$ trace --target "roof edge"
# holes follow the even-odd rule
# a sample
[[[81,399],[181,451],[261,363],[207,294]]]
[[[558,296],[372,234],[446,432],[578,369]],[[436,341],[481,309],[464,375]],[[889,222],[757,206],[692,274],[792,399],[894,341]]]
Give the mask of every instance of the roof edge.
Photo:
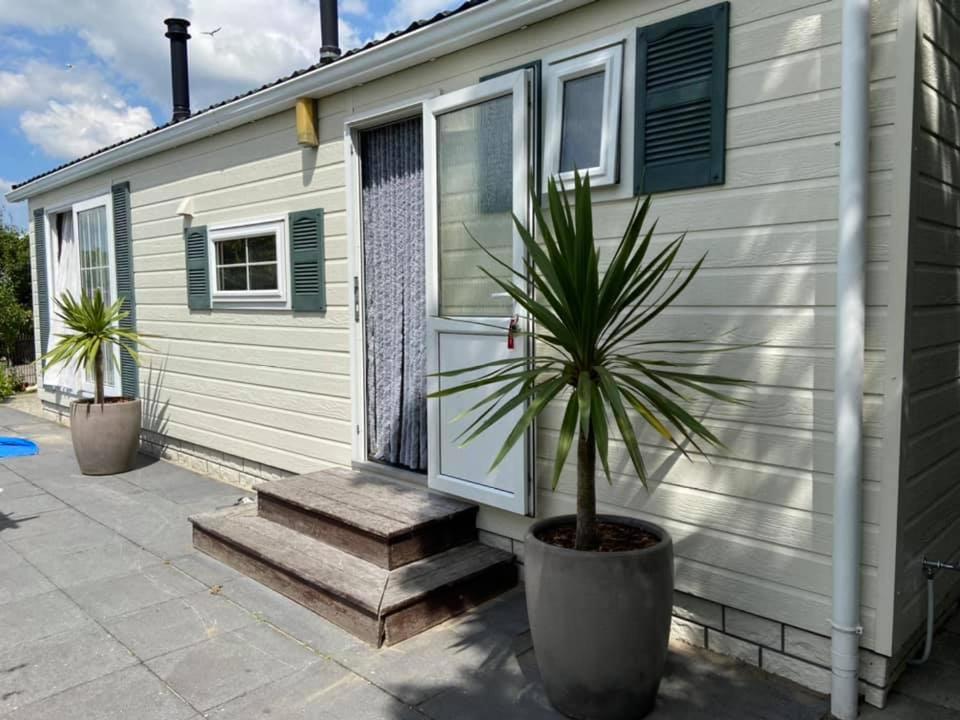
[[[84,159],[28,182],[7,193],[6,201],[19,202],[128,162],[140,159],[271,115],[293,106],[297,98],[305,96],[323,97],[423,63],[591,3],[596,0],[493,0],[374,46],[232,101]]]

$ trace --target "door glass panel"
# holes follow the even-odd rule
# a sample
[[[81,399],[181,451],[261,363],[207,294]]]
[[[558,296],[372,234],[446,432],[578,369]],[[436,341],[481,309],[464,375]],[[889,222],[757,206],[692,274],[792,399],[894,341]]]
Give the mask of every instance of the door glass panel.
[[[502,317],[512,315],[513,301],[479,267],[484,268],[499,278],[509,281],[511,273],[488,256],[482,248],[510,267],[513,260],[513,230],[512,209],[513,187],[513,101],[511,96],[503,96],[437,116],[437,156],[439,311],[442,316]]]
[[[113,291],[111,283],[109,239],[107,229],[107,218],[105,205],[77,212],[79,246],[80,250],[81,292],[92,297],[97,288],[101,291],[105,303],[109,304],[113,302]],[[115,368],[107,357],[104,363],[104,380],[107,385],[116,385]],[[87,382],[93,382],[92,374],[87,373]]]

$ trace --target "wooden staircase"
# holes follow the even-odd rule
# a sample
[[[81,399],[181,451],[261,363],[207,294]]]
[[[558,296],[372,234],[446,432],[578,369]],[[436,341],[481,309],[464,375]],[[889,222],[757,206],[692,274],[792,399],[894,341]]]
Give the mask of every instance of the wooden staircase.
[[[399,484],[370,473],[333,469],[261,484],[257,488],[257,504],[191,517],[195,547],[283,594],[375,646],[398,643],[496,595],[517,584],[517,571],[512,554],[477,543],[476,506]]]

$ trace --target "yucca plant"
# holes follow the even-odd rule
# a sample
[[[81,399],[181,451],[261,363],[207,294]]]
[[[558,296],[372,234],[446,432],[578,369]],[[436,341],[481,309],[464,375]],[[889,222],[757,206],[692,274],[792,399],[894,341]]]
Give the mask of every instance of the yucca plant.
[[[590,180],[575,173],[572,206],[566,199],[565,189],[552,180],[548,184],[548,221],[538,203],[533,203],[539,243],[515,216],[514,220],[528,254],[523,275],[487,252],[490,259],[521,279],[499,277],[486,268],[479,269],[528,312],[535,326],[524,334],[548,351],[535,357],[498,361],[440,373],[441,378],[479,372],[481,377],[434,393],[436,398],[485,387],[491,391],[464,413],[477,415],[458,438],[466,445],[518,407],[525,408],[490,467],[496,467],[551,401],[568,392],[554,460],[552,483],[555,489],[574,440],[577,436],[577,505],[575,549],[596,550],[599,540],[596,507],[596,457],[610,482],[609,450],[610,446],[609,417],[616,425],[637,476],[646,487],[648,474],[629,410],[685,455],[691,450],[703,454],[700,442],[722,447],[720,440],[683,406],[691,392],[733,404],[741,401],[717,389],[746,384],[740,380],[691,370],[706,363],[680,362],[674,357],[712,351],[693,348],[691,342],[635,338],[638,332],[648,327],[685,289],[698,273],[705,256],[685,271],[670,272],[684,239],[681,235],[649,258],[656,221],[643,233],[652,198],[637,201],[623,235],[603,273],[593,227]]]
[[[62,363],[84,369],[95,378],[95,403],[102,404],[104,400],[105,357],[115,368],[117,359],[112,351],[114,345],[120,346],[139,364],[136,344],[143,344],[141,336],[133,330],[121,328],[118,324],[129,315],[129,311],[123,309],[123,297],[107,306],[99,287],[91,294],[82,293],[78,302],[68,290],[55,299],[56,313],[68,331],[60,335],[56,346],[42,358],[49,364]]]

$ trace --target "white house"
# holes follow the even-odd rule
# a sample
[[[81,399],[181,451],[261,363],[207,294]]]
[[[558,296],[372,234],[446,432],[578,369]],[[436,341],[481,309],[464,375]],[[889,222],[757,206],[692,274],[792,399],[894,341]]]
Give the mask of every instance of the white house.
[[[603,510],[652,518],[670,531],[677,545],[675,633],[825,692],[829,690],[833,546],[835,352],[840,180],[841,0],[472,0],[461,8],[26,181],[6,196],[30,202],[38,350],[46,350],[57,329],[50,302],[61,289],[102,290],[130,301],[137,330],[152,337],[140,371],[127,361],[109,379],[113,389],[147,401],[143,448],[231,482],[246,483],[330,467],[365,467],[475,501],[483,540],[523,555],[521,538],[531,518],[571,509],[575,470],[569,467],[555,492],[548,485],[559,416],[553,411],[496,476],[485,475],[484,446],[457,448],[448,421],[458,410],[425,399],[427,371],[503,354],[514,307],[476,275],[477,256],[464,225],[508,261],[516,255],[509,214],[529,217],[529,196],[550,176],[588,167],[596,189],[596,231],[612,248],[639,193],[654,192],[659,244],[686,232],[683,263],[708,252],[705,269],[654,329],[661,336],[751,347],[716,355],[715,371],[756,381],[745,407],[698,402],[694,407],[730,448],[727,453],[689,461],[643,435],[654,480],[647,494],[621,452],[614,452],[615,481],[598,489]],[[869,141],[862,437],[860,574],[861,686],[868,702],[879,705],[922,636],[927,611],[922,558],[949,560],[960,552],[960,109],[960,13],[950,0],[872,0],[868,122],[859,130]],[[86,380],[47,368],[41,393],[45,411],[59,417]],[[959,578],[941,574],[936,581],[938,611],[960,595]],[[498,326],[483,336],[441,317],[480,317]]]

